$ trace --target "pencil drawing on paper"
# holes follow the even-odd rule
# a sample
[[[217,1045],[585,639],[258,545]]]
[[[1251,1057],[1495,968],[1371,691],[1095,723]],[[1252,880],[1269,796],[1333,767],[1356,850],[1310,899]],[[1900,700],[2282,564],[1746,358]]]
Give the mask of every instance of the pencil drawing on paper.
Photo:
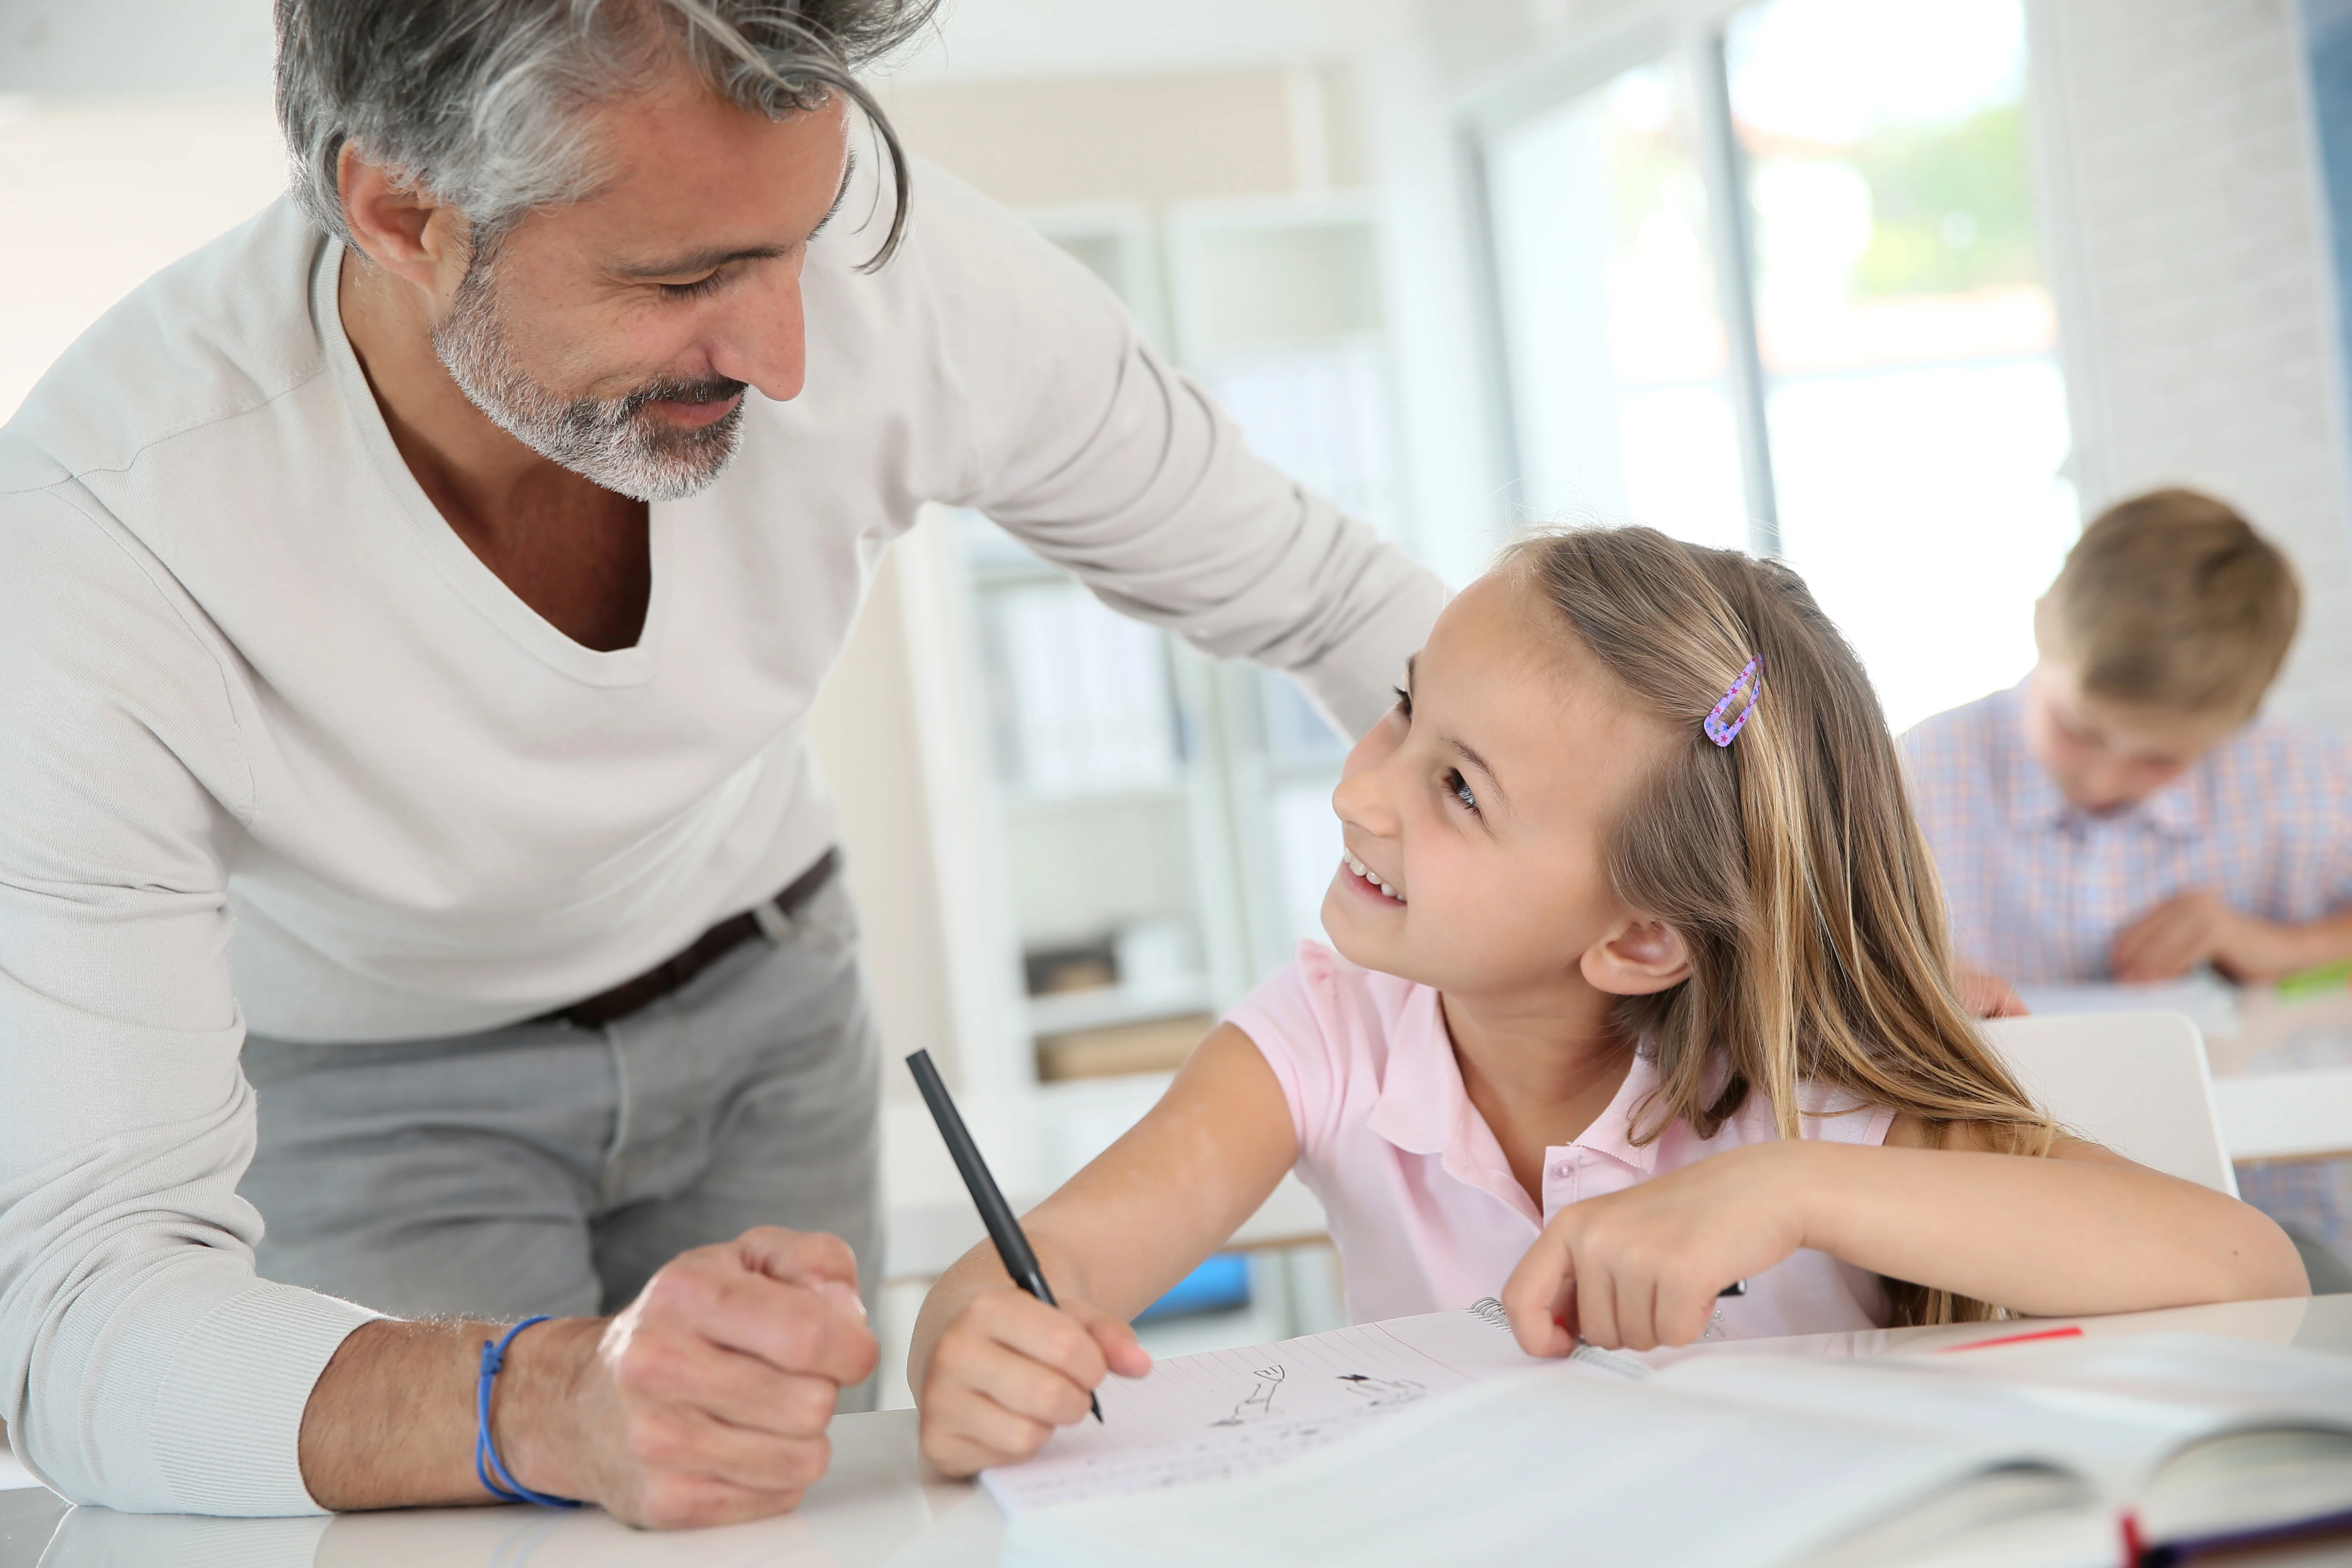
[[[1412,1404],[1427,1395],[1426,1384],[1414,1380],[1351,1373],[1335,1374],[1335,1380],[1351,1399],[1353,1408],[1368,1410],[1390,1408]],[[1213,1427],[1246,1426],[1277,1415],[1276,1398],[1287,1382],[1287,1368],[1279,1363],[1253,1370],[1251,1390],[1233,1405],[1230,1411],[1209,1423]]]
[[[1339,1379],[1350,1394],[1363,1399],[1365,1408],[1383,1408],[1414,1403],[1427,1393],[1424,1384],[1412,1380],[1379,1378],[1359,1373],[1340,1374]]]
[[[1236,1426],[1264,1419],[1272,1414],[1275,1397],[1286,1377],[1286,1369],[1278,1363],[1253,1373],[1255,1382],[1251,1393],[1235,1405],[1231,1415],[1211,1423],[1216,1426]]]

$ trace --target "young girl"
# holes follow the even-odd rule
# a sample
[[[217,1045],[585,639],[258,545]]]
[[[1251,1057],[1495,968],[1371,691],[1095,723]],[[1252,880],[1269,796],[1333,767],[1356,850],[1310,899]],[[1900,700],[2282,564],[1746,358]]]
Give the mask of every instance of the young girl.
[[[1955,996],[1938,883],[1907,807],[1895,750],[1860,665],[1792,572],[1630,528],[1536,536],[1444,610],[1390,715],[1352,750],[1334,800],[1347,851],[1321,911],[1335,949],[1303,942],[1295,963],[1244,999],[1201,1045],[1150,1115],[1025,1219],[1059,1311],[1015,1290],[985,1245],[939,1280],[919,1319],[909,1363],[928,1457],[953,1475],[1031,1455],[1056,1426],[1080,1420],[1105,1371],[1139,1376],[1150,1364],[1125,1323],[1221,1245],[1293,1167],[1324,1204],[1358,1321],[1458,1308],[1498,1293],[1527,1352],[1559,1356],[1579,1337],[1612,1348],[2022,1313],[2078,1314],[2306,1292],[2294,1246],[2258,1211],[2055,1131],[1980,1041]]]

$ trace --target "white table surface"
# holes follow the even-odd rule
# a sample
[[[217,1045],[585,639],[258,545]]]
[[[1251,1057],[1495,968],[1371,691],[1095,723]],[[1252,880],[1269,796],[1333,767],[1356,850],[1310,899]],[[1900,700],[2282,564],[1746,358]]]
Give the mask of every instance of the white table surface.
[[[2267,988],[2246,988],[2237,995],[2235,1030],[2225,1036],[2209,1030],[2208,1049],[2223,1140],[2234,1160],[2294,1160],[2352,1154],[2352,987],[2338,986],[2320,995],[2284,999]]]
[[[520,1507],[415,1510],[299,1520],[236,1521],[115,1515],[101,1510],[71,1510],[43,1490],[0,1492],[0,1568],[108,1568],[164,1563],[223,1568],[974,1568],[998,1560],[1003,1521],[992,1502],[972,1484],[942,1479],[919,1463],[912,1411],[839,1416],[832,1424],[833,1469],[793,1515],[749,1525],[664,1534],[634,1532],[600,1513],[550,1514]],[[1928,1353],[1943,1346],[2074,1322],[2094,1335],[2193,1331],[2352,1353],[2352,1295],[2072,1320],[1874,1331],[1695,1347],[1688,1354],[1736,1354],[1768,1351],[1835,1356]]]

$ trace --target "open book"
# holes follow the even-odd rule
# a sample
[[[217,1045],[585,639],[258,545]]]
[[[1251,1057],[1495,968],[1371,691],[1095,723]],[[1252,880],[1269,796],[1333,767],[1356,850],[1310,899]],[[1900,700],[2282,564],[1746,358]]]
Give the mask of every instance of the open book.
[[[1013,1468],[990,1474],[991,1490],[1016,1506],[1003,1561],[1027,1568],[1102,1564],[1366,1565],[1502,1561],[1828,1567],[1985,1563],[2092,1568],[2286,1531],[2352,1527],[2352,1358],[2187,1334],[2064,1340],[1935,1355],[1838,1362],[1757,1354],[1693,1357],[1645,1376],[1576,1360],[1497,1374],[1490,1362],[1455,1370],[1462,1383],[1376,1415],[1352,1413],[1268,1468],[1236,1448],[1223,1479],[1181,1486],[1183,1465],[1149,1465],[1143,1490],[1039,1506],[1046,1496],[1008,1497]]]

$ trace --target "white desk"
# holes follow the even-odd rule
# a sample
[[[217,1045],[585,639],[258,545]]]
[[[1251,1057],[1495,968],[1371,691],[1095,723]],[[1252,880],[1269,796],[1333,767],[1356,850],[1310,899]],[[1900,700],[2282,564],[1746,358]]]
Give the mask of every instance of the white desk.
[[[2208,1037],[2208,1048],[2224,1142],[2233,1159],[2255,1161],[2305,1159],[2352,1154],[2352,988],[2340,987],[2321,995],[2286,1001],[2266,988],[2250,988],[2238,993],[2235,1030]]]
[[[992,1503],[974,1487],[927,1474],[918,1459],[912,1411],[838,1416],[831,1427],[835,1454],[831,1472],[794,1515],[754,1524],[674,1534],[635,1533],[599,1513],[551,1515],[520,1507],[423,1510],[280,1521],[117,1516],[91,1509],[72,1511],[45,1491],[0,1492],[0,1568],[109,1568],[153,1563],[240,1568],[976,1568],[997,1562],[1003,1521]],[[2352,1353],[2352,1295],[2074,1320],[2094,1334],[2196,1331]],[[1991,1324],[1742,1342],[1687,1352],[1715,1355],[1769,1350],[1833,1356],[1921,1353],[1939,1346],[2019,1331],[2019,1324]]]
[[[2223,1143],[2233,1160],[2258,1162],[2322,1159],[2352,1155],[2352,988],[2339,983],[2331,988],[2284,998],[2271,986],[2235,987],[2206,973],[2182,981],[2147,985],[2098,984],[2020,986],[2021,996],[2034,1013],[2049,1015],[2146,1009],[2181,1012],[2195,1024],[2205,1039]]]

